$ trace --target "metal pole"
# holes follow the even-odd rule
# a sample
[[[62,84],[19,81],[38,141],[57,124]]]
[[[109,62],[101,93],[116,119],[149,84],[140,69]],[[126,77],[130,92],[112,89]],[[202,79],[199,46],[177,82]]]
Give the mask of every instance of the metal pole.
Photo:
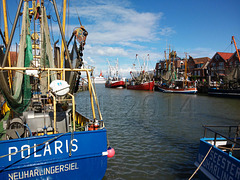
[[[3,68],[5,65],[7,60],[7,56],[9,52],[13,37],[16,27],[17,22],[19,17],[20,12],[23,1],[24,0],[20,0],[17,11],[13,25],[9,41],[8,45],[7,43],[6,53],[5,53],[2,65]]]
[[[72,70],[72,66],[70,60],[70,56],[68,51],[66,42],[65,37],[63,32],[63,28],[62,28],[60,20],[59,15],[56,4],[56,2],[57,1],[53,0],[53,3],[55,11],[57,18],[58,23],[60,30],[62,38],[62,40],[64,44],[65,49],[67,54],[67,58],[69,62],[70,67]]]
[[[65,24],[66,20],[66,0],[64,0],[63,5],[63,18],[62,22],[63,34],[65,37],[65,26],[66,22]],[[63,68],[64,56],[64,43],[62,39],[61,48],[61,68]],[[62,74],[61,75],[61,79],[63,79]]]
[[[7,46],[9,44],[8,29],[7,17],[6,4],[6,0],[1,1],[3,2],[3,11],[4,19],[5,35],[5,41],[7,42],[5,42]],[[10,70],[8,73],[9,81],[9,86],[11,90],[12,82],[12,73]],[[11,64],[10,53],[8,54],[9,53],[5,53],[9,56],[7,56],[9,67],[11,67]]]
[[[89,91],[91,103],[93,118],[95,122],[96,119],[95,110],[93,96],[92,92],[93,88],[92,89],[91,79],[90,75],[88,71],[86,71],[88,80]]]

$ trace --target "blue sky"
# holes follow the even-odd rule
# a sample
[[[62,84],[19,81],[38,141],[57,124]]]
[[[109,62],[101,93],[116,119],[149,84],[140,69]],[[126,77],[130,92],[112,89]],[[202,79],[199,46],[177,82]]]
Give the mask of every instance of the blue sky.
[[[101,69],[105,76],[108,65],[106,59],[109,59],[113,65],[118,57],[119,63],[119,67],[120,73],[124,76],[128,76],[133,64],[135,60],[135,55],[139,54],[140,61],[147,58],[148,53],[150,56],[149,68],[152,69],[158,60],[164,58],[164,51],[167,45],[177,52],[178,56],[184,58],[184,51],[193,57],[212,57],[217,52],[234,52],[234,46],[229,47],[231,40],[231,36],[235,36],[238,45],[240,48],[240,22],[239,24],[240,13],[239,9],[240,5],[240,0],[120,0],[69,0],[69,16],[67,19],[67,30],[66,35],[68,40],[71,33],[74,28],[79,26],[77,16],[79,15],[83,24],[88,32],[87,42],[85,47],[84,56],[85,62],[96,67],[95,73],[98,75]],[[7,2],[11,21],[13,22],[18,0],[12,0]],[[55,41],[60,37],[56,22],[52,21],[52,27]],[[48,9],[47,12],[53,14],[52,4],[45,0],[45,4]],[[59,10],[61,13],[62,0],[57,0]],[[0,26],[3,31],[3,20],[1,16]],[[18,42],[18,37],[16,34],[13,43]],[[9,22],[9,31],[11,28],[11,23]],[[18,28],[16,33],[19,34]]]

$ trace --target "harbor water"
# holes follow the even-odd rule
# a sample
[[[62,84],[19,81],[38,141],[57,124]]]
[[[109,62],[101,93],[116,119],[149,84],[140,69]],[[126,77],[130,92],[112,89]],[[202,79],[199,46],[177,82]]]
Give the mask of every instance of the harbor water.
[[[204,95],[196,95],[174,94],[155,92],[105,88],[104,85],[96,85],[96,90],[103,118],[107,129],[110,146],[114,148],[116,152],[115,156],[108,160],[108,167],[105,175],[104,180],[129,179],[146,180],[150,179],[154,180],[161,179],[165,180],[188,179],[196,169],[194,165],[199,145],[199,140],[203,135],[203,130],[202,125],[238,125],[240,117],[240,100],[236,99],[211,97]],[[81,112],[88,117],[92,117],[88,92],[81,92],[76,94],[77,110]],[[197,174],[193,179],[198,179]]]

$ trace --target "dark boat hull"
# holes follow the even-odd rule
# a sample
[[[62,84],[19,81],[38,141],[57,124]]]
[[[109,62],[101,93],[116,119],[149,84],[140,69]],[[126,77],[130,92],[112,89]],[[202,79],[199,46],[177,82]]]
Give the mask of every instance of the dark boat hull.
[[[240,98],[240,89],[234,89],[230,90],[229,88],[228,90],[222,89],[208,89],[208,95],[213,96],[225,97],[229,97]]]
[[[28,138],[15,139],[4,141],[0,141],[1,156],[0,167],[0,179],[25,179],[29,178],[34,179],[67,179],[71,177],[71,179],[103,179],[107,166],[107,146],[106,129],[101,130],[77,132],[73,132],[75,134],[67,133],[63,135],[59,134],[52,135],[36,136]],[[72,146],[69,145],[72,140]]]

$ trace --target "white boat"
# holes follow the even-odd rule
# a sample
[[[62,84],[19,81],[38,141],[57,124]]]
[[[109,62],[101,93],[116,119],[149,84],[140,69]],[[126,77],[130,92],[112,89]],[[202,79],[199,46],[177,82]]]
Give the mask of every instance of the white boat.
[[[100,75],[95,77],[94,80],[95,84],[105,84],[106,82],[106,80],[102,74],[102,72],[100,72]]]

